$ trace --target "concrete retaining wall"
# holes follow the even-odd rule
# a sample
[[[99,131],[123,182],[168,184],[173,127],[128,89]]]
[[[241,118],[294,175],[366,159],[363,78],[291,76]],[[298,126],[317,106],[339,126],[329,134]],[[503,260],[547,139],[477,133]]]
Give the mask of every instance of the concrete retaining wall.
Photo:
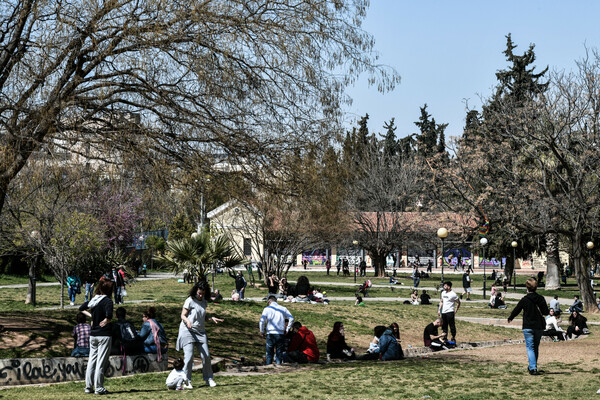
[[[57,357],[44,359],[36,358],[0,359],[0,385],[16,385],[61,382],[65,381],[84,380],[88,358]],[[114,377],[139,373],[167,371],[168,365],[168,359],[165,355],[159,363],[156,359],[156,355],[152,354],[139,355],[126,357],[125,364],[125,373],[123,367],[124,362],[122,356],[110,356],[109,363],[105,372],[105,377]]]

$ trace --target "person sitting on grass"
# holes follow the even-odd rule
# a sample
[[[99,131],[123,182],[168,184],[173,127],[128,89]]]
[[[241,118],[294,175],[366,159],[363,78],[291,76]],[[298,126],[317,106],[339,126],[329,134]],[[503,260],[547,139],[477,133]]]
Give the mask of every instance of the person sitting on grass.
[[[419,305],[419,301],[418,292],[415,288],[411,294],[411,298],[410,303],[413,305]]]
[[[421,296],[420,295],[421,305],[429,305],[433,304],[430,302],[431,297],[428,295],[426,290],[423,290]]]
[[[560,314],[556,312],[553,308],[549,308],[549,315],[545,317],[546,325],[543,335],[551,338],[555,341],[564,341],[566,338],[565,333],[562,328],[558,325],[560,321],[559,316]]]
[[[574,300],[573,304],[569,307],[568,311],[571,313],[575,311],[579,312],[579,313],[583,311],[583,304],[581,300],[580,299],[579,295],[574,295]]]
[[[89,357],[90,335],[91,327],[86,321],[86,316],[82,312],[78,312],[76,318],[77,323],[73,329],[72,334],[75,340],[75,347],[71,353],[71,357]]]
[[[380,350],[379,343],[381,335],[385,332],[386,328],[385,326],[376,326],[374,329],[374,336],[365,354],[358,356],[357,355],[357,359],[364,360],[378,360],[380,357]]]
[[[399,360],[403,358],[403,353],[398,342],[393,333],[392,329],[388,328],[384,328],[384,332],[380,333],[379,340],[379,359],[383,361],[395,360]]]
[[[439,318],[425,327],[423,337],[425,346],[428,347],[434,351],[449,350],[445,340],[447,335],[444,331],[440,335],[438,332],[438,328],[442,326],[442,320]]]
[[[356,296],[355,305],[358,306],[365,306],[365,304],[362,297],[358,295]]]
[[[294,321],[290,332],[294,333],[286,353],[283,356],[285,362],[293,362],[305,364],[306,363],[317,363],[319,360],[319,351],[314,333],[297,321]]]
[[[392,331],[392,333],[394,336],[395,337],[400,349],[401,359],[404,359],[404,354],[401,346],[401,342],[399,332],[399,327],[398,323],[394,322],[389,327]]]
[[[587,321],[586,317],[580,314],[580,311],[574,310],[571,314],[569,318],[570,325],[567,329],[567,335],[568,339],[576,338],[583,334],[587,334],[585,333],[588,332]]]
[[[487,305],[491,308],[500,309],[506,309],[507,307],[502,297],[502,292],[498,291],[496,291],[495,295],[490,298],[490,303]]]
[[[332,332],[329,334],[327,342],[327,354],[329,354],[330,358],[347,360],[348,359],[353,359],[357,356],[355,356],[354,348],[352,348],[346,344],[344,326],[342,322],[335,322],[333,328]]]

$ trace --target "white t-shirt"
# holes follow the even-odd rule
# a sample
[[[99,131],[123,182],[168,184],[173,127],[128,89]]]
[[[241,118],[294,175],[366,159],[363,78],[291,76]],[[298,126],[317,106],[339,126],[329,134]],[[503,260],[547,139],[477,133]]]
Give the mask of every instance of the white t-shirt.
[[[205,329],[205,321],[206,307],[207,305],[206,298],[199,302],[196,298],[188,297],[184,303],[183,307],[189,311],[187,318],[191,322],[193,330],[199,333],[204,333]],[[183,320],[181,324],[184,324]]]
[[[455,304],[459,299],[457,295],[453,290],[449,291],[450,292],[443,291],[441,295],[442,305],[441,313],[444,314],[450,312],[454,312],[455,308]]]

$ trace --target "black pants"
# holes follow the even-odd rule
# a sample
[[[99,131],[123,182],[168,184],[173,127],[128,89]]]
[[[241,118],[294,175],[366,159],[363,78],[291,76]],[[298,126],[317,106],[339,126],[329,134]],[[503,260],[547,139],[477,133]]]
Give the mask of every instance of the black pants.
[[[450,312],[442,314],[442,328],[443,332],[448,333],[448,327],[450,327],[450,331],[452,340],[454,340],[456,336],[455,317],[455,313],[453,312]]]
[[[554,329],[548,329],[550,330],[546,330],[543,332],[543,336],[548,336],[554,339],[554,338],[558,338],[558,340],[564,341],[565,339],[565,333],[561,331],[558,331]]]
[[[308,363],[307,355],[300,351],[292,351],[290,352],[286,352],[284,355],[284,360],[287,362],[294,362],[302,364]]]

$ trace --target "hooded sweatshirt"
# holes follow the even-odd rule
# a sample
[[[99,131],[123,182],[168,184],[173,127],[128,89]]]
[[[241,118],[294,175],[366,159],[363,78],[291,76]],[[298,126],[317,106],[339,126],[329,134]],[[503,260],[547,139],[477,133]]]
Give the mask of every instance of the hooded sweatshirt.
[[[105,295],[95,295],[89,302],[85,302],[80,306],[79,311],[91,310],[92,318],[92,326],[90,336],[112,336],[112,324],[108,323],[103,327],[100,326],[100,322],[107,318],[110,320],[113,318],[113,300]]]

